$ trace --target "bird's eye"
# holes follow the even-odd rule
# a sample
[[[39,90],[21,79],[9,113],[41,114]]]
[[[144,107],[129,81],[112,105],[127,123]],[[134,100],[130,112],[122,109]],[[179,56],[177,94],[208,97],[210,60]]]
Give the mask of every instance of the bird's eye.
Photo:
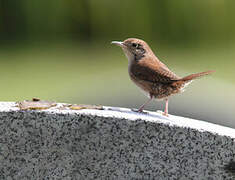
[[[134,43],[132,43],[132,46],[136,48],[138,48],[138,44]]]

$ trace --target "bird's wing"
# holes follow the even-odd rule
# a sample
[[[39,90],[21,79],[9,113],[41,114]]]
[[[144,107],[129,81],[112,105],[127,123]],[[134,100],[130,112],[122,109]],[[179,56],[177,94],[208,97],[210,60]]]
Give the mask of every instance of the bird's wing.
[[[142,63],[138,63],[131,65],[130,69],[130,73],[138,79],[141,80],[153,83],[168,83],[173,82],[179,79],[180,79],[177,75],[172,72],[163,64],[158,64],[154,63],[150,64],[148,61],[148,64]]]

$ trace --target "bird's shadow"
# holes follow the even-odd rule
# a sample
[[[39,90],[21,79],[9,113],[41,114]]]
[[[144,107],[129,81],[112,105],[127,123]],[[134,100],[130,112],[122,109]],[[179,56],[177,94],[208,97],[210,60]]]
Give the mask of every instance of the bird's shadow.
[[[137,112],[137,109],[128,109],[124,108],[112,107],[108,107],[107,110],[112,111],[124,113],[133,115],[138,116],[140,116],[140,118],[150,117],[163,120],[170,120],[170,118],[166,116],[160,114],[156,112],[145,111],[141,112]]]

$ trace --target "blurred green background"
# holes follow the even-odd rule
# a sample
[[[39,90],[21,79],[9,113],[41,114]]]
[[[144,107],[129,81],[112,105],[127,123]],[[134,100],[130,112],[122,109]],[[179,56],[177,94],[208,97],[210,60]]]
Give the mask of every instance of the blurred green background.
[[[44,0],[39,1],[27,0],[0,0],[0,80],[1,86],[0,101],[18,101],[34,97],[61,102],[91,104],[97,104],[137,108],[147,99],[129,79],[127,71],[127,60],[120,48],[109,44],[113,40],[123,40],[129,37],[141,38],[148,42],[158,57],[172,70],[178,75],[183,76],[193,73],[208,70],[217,70],[213,75],[193,82],[183,94],[177,95],[170,99],[169,109],[170,113],[204,120],[228,126],[235,127],[234,112],[235,88],[235,20],[235,1],[229,0],[203,0],[193,1],[183,0],[179,1],[163,0],[151,0],[141,1],[131,0],[127,1],[123,0],[52,0],[48,1]],[[153,102],[145,108],[149,110],[163,109],[163,102]]]

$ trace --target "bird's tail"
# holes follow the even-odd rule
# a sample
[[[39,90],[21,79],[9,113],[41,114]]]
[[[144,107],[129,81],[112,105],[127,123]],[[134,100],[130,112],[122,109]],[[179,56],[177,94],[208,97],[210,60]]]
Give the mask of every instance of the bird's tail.
[[[180,79],[178,80],[180,81],[184,81],[185,82],[193,80],[201,77],[206,75],[210,75],[212,73],[216,71],[211,70],[209,71],[208,71],[192,74],[187,76]]]
[[[212,73],[216,71],[211,70],[209,71],[207,71],[199,73],[192,74],[177,80],[173,83],[171,84],[174,86],[181,87],[182,85],[186,85],[192,81],[193,80],[201,77],[206,75],[210,75]]]

